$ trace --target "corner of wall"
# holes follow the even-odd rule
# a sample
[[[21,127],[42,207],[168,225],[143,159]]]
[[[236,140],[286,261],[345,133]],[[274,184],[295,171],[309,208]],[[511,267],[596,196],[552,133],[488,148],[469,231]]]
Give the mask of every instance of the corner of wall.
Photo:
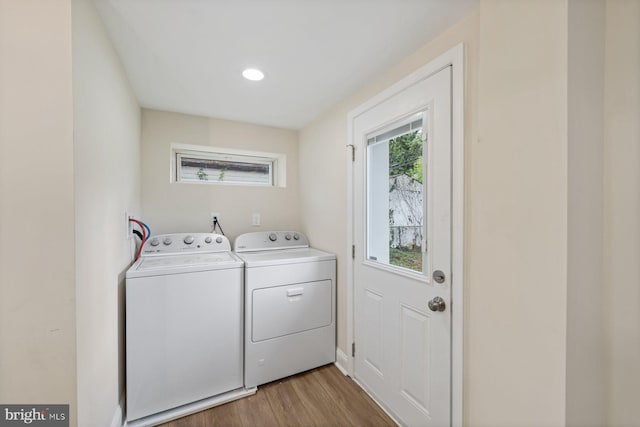
[[[601,308],[604,294],[603,255],[603,203],[604,105],[605,29],[605,3],[598,0],[569,0],[568,7],[568,211],[567,327],[566,424],[570,426],[590,426],[597,427],[605,424],[606,403],[605,378],[604,312]]]
[[[637,401],[640,388],[640,288],[640,191],[640,170],[638,166],[640,157],[640,78],[640,0],[606,0],[605,85],[604,113],[605,117],[604,181],[604,301],[606,348],[606,392],[607,412],[606,425],[619,426],[636,426],[640,417],[640,406]]]
[[[141,213],[140,194],[141,167],[140,156],[141,111],[130,85],[123,66],[107,34],[94,2],[85,0],[73,0],[74,155],[76,276],[78,425],[109,425],[119,405],[119,400],[125,386],[124,325],[124,297],[125,273],[132,260],[134,242],[126,237],[125,212]]]

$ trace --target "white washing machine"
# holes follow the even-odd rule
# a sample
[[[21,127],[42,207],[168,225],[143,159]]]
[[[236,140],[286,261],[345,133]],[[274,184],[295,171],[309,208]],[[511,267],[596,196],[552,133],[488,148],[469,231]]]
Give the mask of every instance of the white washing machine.
[[[291,231],[274,231],[242,234],[234,241],[234,251],[245,263],[245,387],[253,387],[320,366],[335,362],[336,341],[336,257],[332,254],[311,248],[306,237],[300,233]]]
[[[221,235],[210,233],[194,234],[171,234],[155,236],[145,243],[141,256],[126,273],[126,344],[127,418],[129,426],[153,425],[254,393],[256,389],[248,390],[243,387],[243,262],[231,252],[229,240]]]

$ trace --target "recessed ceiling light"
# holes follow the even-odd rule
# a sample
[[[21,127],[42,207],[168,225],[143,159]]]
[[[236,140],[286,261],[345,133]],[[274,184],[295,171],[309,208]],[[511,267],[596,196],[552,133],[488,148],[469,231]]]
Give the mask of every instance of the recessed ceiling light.
[[[265,74],[261,71],[257,69],[249,68],[250,69],[245,69],[242,73],[243,77],[244,77],[249,80],[254,81],[259,81],[263,79]]]

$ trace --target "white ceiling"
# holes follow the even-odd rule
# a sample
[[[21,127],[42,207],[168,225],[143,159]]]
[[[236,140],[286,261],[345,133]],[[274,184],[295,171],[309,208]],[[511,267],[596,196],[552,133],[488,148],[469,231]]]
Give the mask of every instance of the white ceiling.
[[[373,77],[394,64],[470,12],[478,0],[94,0],[117,51],[123,62],[137,98],[143,107],[221,118],[294,129],[301,128]],[[240,75],[247,66],[262,69],[267,77],[261,82],[249,82]]]

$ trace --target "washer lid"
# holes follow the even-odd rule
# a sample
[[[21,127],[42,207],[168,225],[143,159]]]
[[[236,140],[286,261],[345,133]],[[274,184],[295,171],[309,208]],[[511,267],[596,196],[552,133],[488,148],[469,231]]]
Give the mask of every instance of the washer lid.
[[[289,249],[239,253],[238,256],[245,261],[245,267],[249,268],[254,267],[280,265],[299,263],[324,261],[336,259],[335,255],[330,253],[311,248],[302,248],[300,249]]]
[[[172,274],[232,268],[237,268],[242,266],[242,261],[238,259],[235,255],[229,252],[214,252],[212,253],[198,253],[161,256],[153,256],[141,257],[127,272],[127,277],[137,277],[167,274]]]

